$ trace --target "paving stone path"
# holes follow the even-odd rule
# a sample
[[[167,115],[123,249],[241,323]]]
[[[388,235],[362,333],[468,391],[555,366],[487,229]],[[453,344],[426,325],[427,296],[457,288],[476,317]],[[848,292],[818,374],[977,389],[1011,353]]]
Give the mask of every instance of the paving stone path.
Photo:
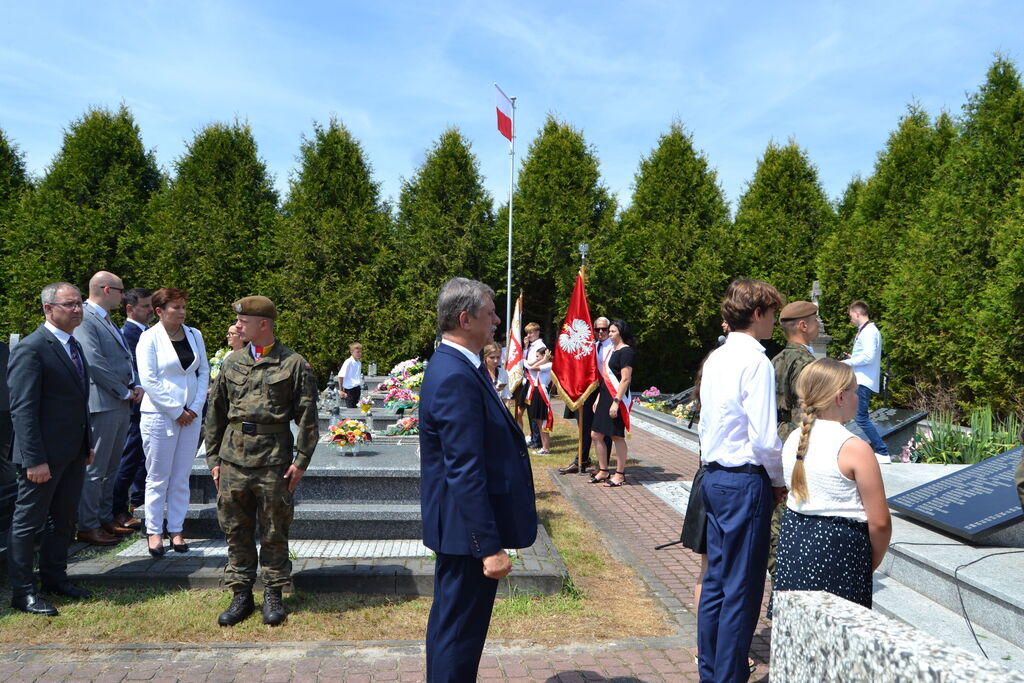
[[[681,515],[640,483],[692,480],[699,461],[694,453],[638,427],[629,442],[630,456],[638,462],[627,469],[627,486],[610,489],[588,484],[586,476],[552,474],[565,496],[599,528],[612,552],[633,567],[676,624],[676,633],[670,637],[568,645],[555,648],[489,641],[480,668],[480,679],[520,681],[698,681],[694,661],[696,635],[692,589],[700,568],[699,557],[678,546],[655,552],[654,545],[678,539]],[[191,681],[423,681],[422,641],[370,643],[318,642],[314,643],[111,646],[46,646],[0,651],[0,680]],[[768,681],[770,627],[762,611],[750,654],[758,664],[752,680]]]

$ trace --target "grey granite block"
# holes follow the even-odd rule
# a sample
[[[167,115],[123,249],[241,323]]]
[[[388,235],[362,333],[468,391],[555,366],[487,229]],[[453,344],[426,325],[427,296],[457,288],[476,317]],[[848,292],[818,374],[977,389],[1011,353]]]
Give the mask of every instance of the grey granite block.
[[[776,593],[771,643],[771,675],[773,681],[973,681],[979,683],[1002,681],[1024,681],[1024,675],[941,642],[912,627],[827,593],[790,591]]]

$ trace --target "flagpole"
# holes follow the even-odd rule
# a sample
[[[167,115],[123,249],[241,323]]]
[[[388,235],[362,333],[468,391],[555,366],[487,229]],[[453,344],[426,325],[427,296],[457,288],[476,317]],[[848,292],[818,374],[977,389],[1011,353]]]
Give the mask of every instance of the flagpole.
[[[506,307],[506,326],[505,345],[509,344],[511,337],[511,313],[512,305],[511,301],[512,291],[512,231],[514,175],[514,153],[516,97],[509,97],[512,104],[512,133],[509,153],[510,159],[509,192],[508,228],[507,249],[507,284]]]

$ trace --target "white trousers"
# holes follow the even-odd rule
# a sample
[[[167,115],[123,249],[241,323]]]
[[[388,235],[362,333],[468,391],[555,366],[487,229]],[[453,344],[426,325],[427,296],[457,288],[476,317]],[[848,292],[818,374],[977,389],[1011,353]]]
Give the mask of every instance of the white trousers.
[[[145,513],[147,534],[162,534],[164,530],[165,510],[168,533],[181,533],[189,501],[189,477],[197,451],[201,428],[201,420],[197,417],[188,427],[182,427],[162,413],[142,412],[140,427],[146,459],[147,474],[145,492]]]

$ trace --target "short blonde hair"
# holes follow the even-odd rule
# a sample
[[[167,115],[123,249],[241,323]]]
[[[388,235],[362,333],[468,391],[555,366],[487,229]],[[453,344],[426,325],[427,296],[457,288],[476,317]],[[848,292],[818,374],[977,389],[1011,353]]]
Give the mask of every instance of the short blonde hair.
[[[539,331],[541,328],[539,324],[535,322],[532,322],[527,324],[524,328],[524,332],[528,334],[534,331]]]

